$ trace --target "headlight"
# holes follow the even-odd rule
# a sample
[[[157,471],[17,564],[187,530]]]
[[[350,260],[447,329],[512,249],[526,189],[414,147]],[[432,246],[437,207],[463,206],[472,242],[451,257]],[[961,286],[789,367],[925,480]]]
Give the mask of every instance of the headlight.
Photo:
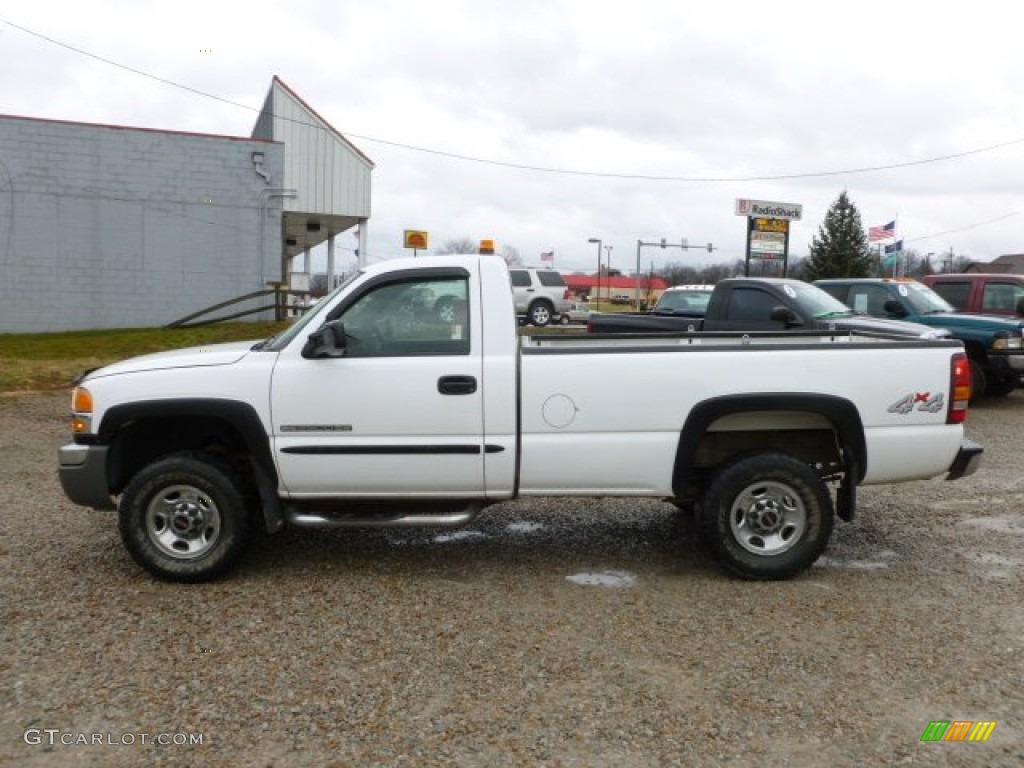
[[[992,349],[996,351],[1019,350],[1024,348],[1024,342],[1021,335],[1013,335],[1008,332],[1000,332],[997,336],[992,345]]]
[[[74,434],[83,434],[90,433],[92,428],[93,399],[90,391],[84,387],[74,387],[72,394],[72,418],[71,429]]]

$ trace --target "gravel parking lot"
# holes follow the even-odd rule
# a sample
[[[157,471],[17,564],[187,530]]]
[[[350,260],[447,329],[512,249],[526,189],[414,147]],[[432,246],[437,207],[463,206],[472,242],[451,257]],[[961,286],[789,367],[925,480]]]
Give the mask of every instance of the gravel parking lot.
[[[0,764],[23,766],[419,766],[1024,765],[1024,611],[1021,588],[1024,553],[1024,391],[973,408],[967,434],[987,447],[981,471],[960,482],[933,481],[862,490],[858,521],[838,526],[828,553],[808,574],[784,583],[746,583],[725,577],[703,549],[691,519],[663,502],[564,499],[500,504],[467,529],[448,532],[289,532],[259,539],[239,570],[217,583],[194,586],[159,584],[135,566],[119,542],[114,514],[84,511],[65,501],[56,478],[56,447],[66,440],[68,397],[64,392],[0,397],[0,446],[3,703]],[[921,743],[926,726],[936,720],[997,721],[986,743]]]

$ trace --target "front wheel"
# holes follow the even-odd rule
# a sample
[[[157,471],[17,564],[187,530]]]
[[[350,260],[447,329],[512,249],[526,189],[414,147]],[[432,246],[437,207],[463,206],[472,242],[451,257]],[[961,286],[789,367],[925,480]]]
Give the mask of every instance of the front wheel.
[[[725,466],[716,473],[703,497],[699,512],[701,529],[715,556],[728,571],[745,578],[764,580],[776,580],[790,577],[807,568],[821,555],[828,543],[834,525],[834,508],[826,485],[811,467],[787,454],[764,452],[743,457]]]
[[[119,507],[119,529],[124,544],[137,563],[160,580],[181,582],[199,582],[211,580],[228,570],[240,557],[249,535],[249,521],[239,483],[230,467],[213,455],[188,452],[167,457],[141,469],[124,490]]]
[[[986,395],[994,397],[1003,397],[1008,395],[1018,388],[1018,379],[1014,376],[1001,379],[989,380],[986,389]]]

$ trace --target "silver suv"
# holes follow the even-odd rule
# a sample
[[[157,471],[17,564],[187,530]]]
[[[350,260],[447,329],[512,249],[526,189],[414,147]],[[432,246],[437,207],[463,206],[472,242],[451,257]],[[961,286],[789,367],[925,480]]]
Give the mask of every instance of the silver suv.
[[[510,268],[510,277],[517,315],[524,316],[527,322],[537,326],[546,326],[569,309],[569,291],[561,274],[553,269],[523,268]]]

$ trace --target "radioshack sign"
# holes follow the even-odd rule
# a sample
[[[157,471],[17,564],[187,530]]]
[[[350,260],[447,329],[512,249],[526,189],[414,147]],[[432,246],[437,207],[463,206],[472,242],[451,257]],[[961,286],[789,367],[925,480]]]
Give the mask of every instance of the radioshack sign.
[[[760,217],[793,220],[800,220],[802,216],[802,205],[789,203],[742,199],[735,199],[735,215],[749,217]]]

